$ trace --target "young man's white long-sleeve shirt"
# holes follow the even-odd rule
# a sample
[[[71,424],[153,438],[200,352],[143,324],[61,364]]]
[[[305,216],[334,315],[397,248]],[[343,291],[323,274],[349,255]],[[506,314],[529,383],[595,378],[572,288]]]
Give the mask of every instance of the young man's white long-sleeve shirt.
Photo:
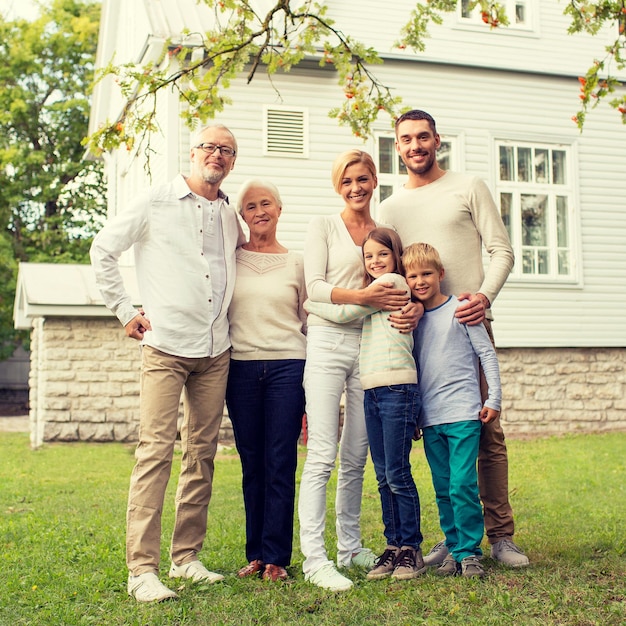
[[[97,283],[105,303],[125,326],[139,313],[124,286],[118,264],[121,253],[133,246],[138,284],[144,312],[153,329],[145,333],[142,343],[172,355],[193,358],[219,355],[230,348],[227,313],[234,287],[236,247],[245,241],[237,214],[228,204],[227,198],[221,191],[217,200],[211,201],[192,193],[183,176],[179,175],[170,182],[150,189],[138,197],[129,207],[107,223],[95,238],[90,252]]]

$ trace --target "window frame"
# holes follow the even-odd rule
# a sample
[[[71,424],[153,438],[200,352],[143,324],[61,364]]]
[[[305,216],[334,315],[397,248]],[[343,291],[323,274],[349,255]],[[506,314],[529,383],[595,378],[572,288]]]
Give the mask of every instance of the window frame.
[[[519,286],[538,287],[544,286],[552,288],[577,286],[582,288],[581,235],[581,226],[577,171],[578,156],[575,143],[556,139],[526,137],[494,137],[492,143],[492,180],[495,200],[499,210],[502,215],[502,193],[512,194],[511,213],[511,226],[506,228],[510,235],[515,257],[515,264],[507,281]],[[547,246],[535,246],[535,248],[545,247],[550,255],[551,271],[545,274],[523,272],[524,251],[533,247],[523,243],[522,204],[521,200],[524,195],[545,195],[547,199],[546,207],[547,215]],[[512,147],[515,151],[519,147],[534,150],[549,150],[551,155],[550,162],[551,177],[549,182],[525,181],[515,180],[501,180],[500,146]],[[559,249],[563,247],[558,245],[557,198],[564,196],[568,198],[567,215],[567,234],[570,270],[568,274],[558,274],[558,261]],[[564,151],[566,161],[565,170],[565,184],[553,183],[552,157],[555,151]]]
[[[459,28],[484,31],[486,29],[495,34],[513,34],[523,36],[539,36],[538,28],[537,17],[539,11],[536,0],[503,0],[509,22],[509,26],[503,27],[493,28],[482,20],[479,7],[475,7],[470,16],[463,15],[463,0],[457,3],[456,16],[456,24]],[[518,23],[513,19],[516,13],[516,5],[522,2],[525,5],[527,18],[524,23]]]

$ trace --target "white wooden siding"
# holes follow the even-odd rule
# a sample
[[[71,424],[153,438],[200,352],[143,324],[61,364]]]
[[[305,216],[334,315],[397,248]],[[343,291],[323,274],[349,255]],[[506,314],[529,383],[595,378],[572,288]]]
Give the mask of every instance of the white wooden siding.
[[[336,26],[347,33],[354,33],[356,37],[378,50],[381,55],[434,62],[447,62],[511,70],[544,72],[572,76],[583,75],[596,57],[603,56],[605,45],[615,40],[614,29],[607,29],[595,37],[583,34],[567,35],[569,17],[562,14],[566,4],[553,0],[532,0],[530,5],[538,17],[536,30],[529,34],[504,27],[491,30],[487,25],[473,26],[460,24],[455,14],[447,14],[442,25],[431,25],[424,52],[415,52],[409,49],[402,51],[393,47],[417,0],[396,0],[382,4],[379,0],[330,0],[329,16],[336,20]]]
[[[462,42],[469,35],[450,30],[446,39],[437,39],[437,45],[458,64],[417,62],[409,55],[376,68],[377,73],[401,95],[408,106],[425,109],[435,116],[440,132],[460,137],[461,169],[482,177],[494,191],[497,161],[493,143],[499,139],[563,143],[573,146],[580,234],[578,242],[582,281],[579,285],[539,285],[509,281],[494,305],[496,342],[503,347],[626,347],[626,132],[614,111],[604,104],[591,113],[581,135],[570,118],[578,109],[576,65],[588,52],[580,49],[580,40],[564,35],[560,3],[542,0],[541,36],[525,57],[529,72],[462,66],[478,48]],[[289,248],[302,251],[307,224],[313,215],[341,211],[341,202],[329,183],[331,164],[339,152],[356,146],[374,153],[374,141],[361,142],[327,116],[327,111],[342,98],[331,70],[297,68],[287,75],[276,75],[271,85],[261,72],[250,85],[235,80],[229,94],[235,103],[217,120],[232,128],[240,145],[235,168],[223,185],[234,202],[238,188],[247,177],[267,177],[279,186],[285,207],[279,223],[279,240]],[[309,159],[263,155],[263,106],[276,104],[309,109]],[[333,13],[339,18],[352,20],[351,30],[365,36],[383,34],[391,41],[397,31],[387,32],[391,22],[405,15],[406,0],[386,5],[382,12],[378,2],[346,0],[334,6]],[[189,144],[188,135],[173,115],[175,104],[163,105],[163,147],[152,160],[160,179],[172,175],[172,158],[186,172]],[[518,57],[519,38],[497,34],[498,44],[488,56],[506,65],[507,54]],[[128,156],[121,153],[109,160],[110,176],[128,166]],[[115,202],[123,203],[136,186],[119,181]],[[549,60],[563,76],[542,75],[536,72]],[[142,164],[138,158],[131,165],[128,175],[140,182]],[[381,120],[376,127],[388,132],[390,120]],[[137,42],[144,42],[146,33],[136,31]],[[116,19],[123,22],[128,17],[121,11]],[[453,37],[460,45],[449,45]]]

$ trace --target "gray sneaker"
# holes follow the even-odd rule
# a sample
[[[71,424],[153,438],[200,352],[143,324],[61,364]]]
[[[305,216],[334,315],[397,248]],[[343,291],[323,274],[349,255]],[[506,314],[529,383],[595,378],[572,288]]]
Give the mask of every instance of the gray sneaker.
[[[504,538],[491,545],[491,558],[503,564],[514,568],[525,567],[529,565],[529,559],[519,547],[509,538]]]
[[[459,565],[456,561],[453,556],[449,554],[450,555],[446,556],[443,562],[435,571],[436,574],[440,576],[455,576],[460,573],[460,569]]]
[[[461,565],[461,576],[470,578],[475,577],[483,578],[486,574],[486,573],[482,566],[478,557],[476,556],[470,556],[461,560],[460,567]]]
[[[397,556],[400,550],[397,546],[388,545],[382,554],[379,558],[378,558],[374,567],[365,577],[369,580],[379,580],[390,576],[394,572],[395,562]]]
[[[398,553],[394,563],[394,569],[391,578],[398,580],[406,580],[416,578],[427,570],[427,566],[424,565],[422,554],[420,549],[416,549],[409,546],[403,546]]]
[[[449,553],[444,540],[437,543],[423,559],[425,565],[430,566],[441,565]]]

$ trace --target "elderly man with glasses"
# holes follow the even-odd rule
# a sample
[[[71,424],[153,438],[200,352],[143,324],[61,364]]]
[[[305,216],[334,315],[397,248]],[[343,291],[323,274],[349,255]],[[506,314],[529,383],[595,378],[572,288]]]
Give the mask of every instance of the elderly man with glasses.
[[[139,436],[128,499],[126,550],[129,573],[128,593],[142,603],[177,597],[159,578],[161,519],[164,497],[171,470],[181,394],[184,390],[184,416],[181,429],[182,460],[176,497],[176,515],[172,539],[170,577],[212,583],[223,579],[222,575],[209,571],[197,558],[205,538],[215,456],[223,408],[230,356],[227,311],[234,290],[235,248],[245,241],[238,217],[219,186],[235,165],[237,143],[229,128],[219,125],[202,128],[191,150],[191,175],[179,175],[168,183],[149,189],[103,227],[95,238],[90,253],[102,299],[123,324],[127,335],[141,342],[142,355]],[[122,252],[133,246],[143,310],[135,309],[124,286],[117,262]]]

